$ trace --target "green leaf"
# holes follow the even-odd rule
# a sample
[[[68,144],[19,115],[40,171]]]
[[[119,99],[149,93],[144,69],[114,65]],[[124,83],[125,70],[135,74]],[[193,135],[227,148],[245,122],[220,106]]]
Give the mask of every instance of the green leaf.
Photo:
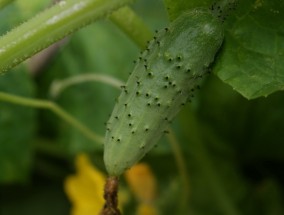
[[[12,104],[6,103],[0,101],[0,183],[9,183],[25,181],[28,177],[32,160],[33,146],[32,142],[35,129],[35,109],[24,107]],[[5,75],[0,78],[0,90],[14,94],[28,97],[32,97],[33,93],[33,89],[32,84],[28,75],[24,69],[20,68],[10,73]]]
[[[217,61],[216,73],[224,82],[229,84],[246,98],[251,99],[263,96],[267,96],[272,93],[279,90],[283,90],[284,86],[284,63],[283,65],[284,53],[283,51],[284,47],[284,2],[275,0],[273,1],[269,0],[257,1],[252,0],[248,1],[240,1],[237,10],[234,15],[226,24],[227,31],[225,38],[225,43],[220,57]]]

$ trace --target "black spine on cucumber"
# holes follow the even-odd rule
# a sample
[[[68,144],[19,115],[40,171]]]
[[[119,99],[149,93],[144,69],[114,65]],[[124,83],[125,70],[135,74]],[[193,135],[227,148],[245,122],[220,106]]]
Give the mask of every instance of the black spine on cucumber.
[[[140,160],[158,141],[163,134],[167,132],[169,124],[180,110],[193,96],[193,92],[199,88],[199,82],[208,71],[222,43],[224,35],[222,23],[210,9],[199,8],[184,13],[171,23],[168,28],[159,31],[139,58],[133,72],[130,76],[125,86],[122,86],[122,92],[118,99],[107,125],[107,130],[105,138],[104,161],[109,175],[114,176],[118,176]]]

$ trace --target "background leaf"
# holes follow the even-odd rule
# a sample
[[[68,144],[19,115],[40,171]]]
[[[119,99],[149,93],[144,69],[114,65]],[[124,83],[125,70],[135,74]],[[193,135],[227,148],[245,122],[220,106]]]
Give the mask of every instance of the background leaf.
[[[31,108],[16,105],[3,102],[0,102],[0,183],[9,183],[22,182],[28,179],[32,164],[33,152],[33,137],[35,132],[36,120],[35,110]],[[26,71],[22,66],[16,70],[0,78],[0,91],[3,91],[18,95],[29,97],[33,97],[34,93],[33,85]]]
[[[236,12],[227,24],[227,31],[225,39],[225,43],[220,58],[217,62],[216,73],[224,82],[229,84],[246,98],[251,99],[262,96],[266,96],[276,91],[283,90],[284,84],[284,67],[281,59],[284,59],[284,55],[283,51],[284,45],[284,25],[283,21],[284,15],[284,2],[275,0],[270,2],[269,0],[257,1],[249,0],[251,1],[241,1]]]

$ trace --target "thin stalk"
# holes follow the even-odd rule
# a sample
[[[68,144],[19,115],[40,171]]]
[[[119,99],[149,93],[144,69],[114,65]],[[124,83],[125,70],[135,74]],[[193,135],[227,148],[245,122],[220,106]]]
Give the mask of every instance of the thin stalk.
[[[142,49],[144,49],[147,42],[149,40],[154,36],[149,28],[143,21],[131,8],[127,7],[123,7],[113,13],[110,17],[111,21],[114,23],[129,37]]]
[[[239,215],[239,212],[232,201],[232,200],[224,188],[223,189],[222,181],[217,172],[214,165],[213,165],[209,155],[205,146],[204,145],[202,137],[200,125],[192,112],[188,112],[187,117],[185,118],[181,118],[182,126],[185,134],[190,143],[189,149],[194,161],[204,176],[207,180],[207,185],[212,191],[215,197],[216,201],[220,208],[224,212],[221,214],[232,215]]]
[[[183,194],[181,203],[182,211],[186,211],[186,207],[188,206],[189,194],[189,179],[186,164],[182,151],[180,147],[180,143],[178,142],[177,138],[172,129],[170,129],[170,131],[168,135],[166,135],[167,138],[171,146],[175,159],[179,173],[181,178],[182,185],[182,194]]]
[[[47,109],[53,112],[58,116],[64,120],[69,124],[81,132],[88,138],[98,144],[103,144],[104,142],[104,138],[99,135],[96,134],[83,124],[69,114],[56,104],[50,101],[35,99],[25,98],[20,96],[8,94],[9,93],[0,92],[0,100],[3,101],[16,104],[19,105],[37,108]]]
[[[121,87],[124,83],[121,81],[117,79],[107,75],[101,74],[88,73],[86,74],[82,74],[74,76],[61,80],[55,80],[52,84],[50,88],[50,95],[53,97],[58,97],[65,89],[74,85],[80,84],[82,83],[95,81],[96,82],[101,82],[109,85],[118,89],[121,89]]]
[[[0,38],[0,73],[6,71],[20,63],[33,55],[66,36],[100,18],[107,16],[115,10],[131,2],[133,0],[70,0],[68,1],[61,1],[55,5],[47,9],[30,20],[9,32]]]

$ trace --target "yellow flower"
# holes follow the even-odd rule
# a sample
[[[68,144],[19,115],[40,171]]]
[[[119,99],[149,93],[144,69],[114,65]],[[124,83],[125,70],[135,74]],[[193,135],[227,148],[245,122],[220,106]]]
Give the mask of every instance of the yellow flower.
[[[65,191],[69,198],[72,203],[72,209],[71,215],[94,215],[99,214],[104,204],[103,193],[103,189],[105,182],[106,177],[98,170],[93,166],[88,158],[85,154],[81,154],[76,157],[76,161],[75,161],[77,173],[75,175],[67,177],[65,184]]]
[[[142,202],[150,202],[154,200],[156,196],[156,189],[157,185],[156,184],[156,180],[150,168],[147,164],[141,163],[134,166],[128,171],[125,173],[125,177],[128,184],[130,188],[133,192],[137,199]]]
[[[130,170],[125,173],[125,177],[128,184],[133,193],[137,199],[138,201],[138,206],[136,214],[139,215],[157,215],[159,214],[157,209],[154,204],[154,201],[156,197],[157,187],[157,185],[155,177],[150,168],[147,164],[141,163],[132,167]]]
[[[93,166],[86,154],[79,154],[76,158],[75,162],[77,174],[68,177],[65,181],[65,191],[72,204],[71,215],[95,215],[99,214],[104,205],[103,192],[106,179],[105,175]],[[137,164],[128,171],[125,176],[130,188],[138,200],[138,206],[136,215],[158,215],[158,212],[153,203],[156,197],[156,180],[150,168],[147,164]],[[119,203],[119,207],[121,210],[123,204],[127,202],[128,198],[128,194],[121,189],[118,195]]]
[[[139,215],[157,215],[159,214],[157,208],[153,205],[145,203],[142,203],[138,205],[137,212],[136,214]]]

